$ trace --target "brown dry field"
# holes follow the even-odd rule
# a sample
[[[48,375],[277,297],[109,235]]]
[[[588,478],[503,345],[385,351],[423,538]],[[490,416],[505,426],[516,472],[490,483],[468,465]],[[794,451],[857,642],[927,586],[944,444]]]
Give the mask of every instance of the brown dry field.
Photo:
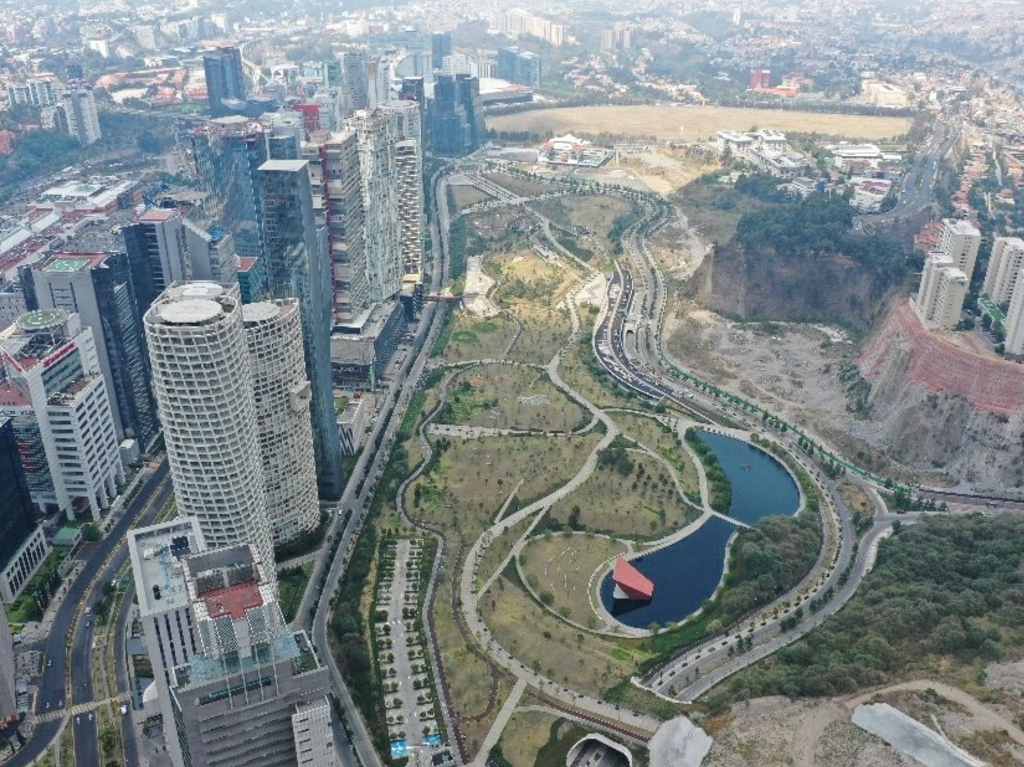
[[[818,133],[855,139],[874,140],[893,138],[906,134],[911,122],[908,118],[866,116],[793,111],[720,107],[620,106],[595,106],[537,110],[490,118],[487,127],[497,131],[523,131],[585,134],[606,133],[631,136],[655,136],[659,138],[692,141],[706,138],[721,130],[747,130],[754,127],[805,133]]]

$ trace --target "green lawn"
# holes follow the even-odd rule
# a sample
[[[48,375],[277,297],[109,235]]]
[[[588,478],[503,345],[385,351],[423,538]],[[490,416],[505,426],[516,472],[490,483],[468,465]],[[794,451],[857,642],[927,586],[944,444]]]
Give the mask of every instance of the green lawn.
[[[284,617],[287,622],[294,620],[296,612],[302,599],[303,594],[313,569],[313,563],[307,562],[300,566],[282,571],[278,574],[279,600]]]

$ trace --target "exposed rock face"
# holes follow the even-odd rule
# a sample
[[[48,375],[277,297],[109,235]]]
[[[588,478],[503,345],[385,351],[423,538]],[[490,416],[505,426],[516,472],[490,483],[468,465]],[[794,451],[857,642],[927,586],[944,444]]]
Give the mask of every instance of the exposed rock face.
[[[1024,492],[1024,366],[971,352],[940,336],[924,329],[906,300],[895,306],[863,349],[857,363],[863,377],[871,384],[869,424],[874,436],[862,435],[871,442],[886,446],[892,457],[905,465],[923,469],[940,469],[951,483],[965,489],[998,493]]]
[[[867,329],[883,307],[890,286],[887,279],[868,270],[853,260],[842,255],[825,253],[797,254],[778,254],[771,247],[750,251],[733,241],[718,248],[702,268],[710,270],[710,292],[705,294],[709,307],[722,314],[745,320],[767,320],[839,324],[859,329]]]

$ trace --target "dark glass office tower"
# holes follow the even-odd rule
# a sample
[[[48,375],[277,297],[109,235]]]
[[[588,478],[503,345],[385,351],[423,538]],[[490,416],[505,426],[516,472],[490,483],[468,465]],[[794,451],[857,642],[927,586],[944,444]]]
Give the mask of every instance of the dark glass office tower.
[[[326,229],[314,221],[312,194],[306,160],[269,160],[259,168],[263,215],[263,233],[268,291],[273,298],[296,297],[301,307],[306,367],[312,390],[311,406],[319,489],[323,498],[339,498],[344,487],[341,447],[334,406],[330,354],[330,337],[332,326],[332,284],[331,265],[328,257]]]
[[[32,502],[18,451],[18,444],[15,436],[13,420],[0,416],[0,568],[6,567],[7,563],[33,531],[34,527]]]
[[[235,101],[244,102],[246,98],[246,86],[239,49],[234,47],[223,47],[204,54],[203,58],[208,102],[211,113],[215,116],[222,116],[233,111],[225,105],[225,101]]]

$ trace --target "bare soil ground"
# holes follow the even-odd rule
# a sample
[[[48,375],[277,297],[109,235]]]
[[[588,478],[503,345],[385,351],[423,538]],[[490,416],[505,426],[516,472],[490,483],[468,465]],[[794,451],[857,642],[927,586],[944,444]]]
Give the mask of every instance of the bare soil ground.
[[[625,157],[611,166],[629,170],[649,187],[652,191],[665,195],[671,194],[700,176],[718,169],[720,165],[716,162],[709,162],[687,156],[684,152],[677,150],[652,148],[651,151]]]
[[[850,712],[844,706],[818,700],[794,701],[779,697],[755,699],[733,707],[729,714],[706,722],[704,726],[715,741],[706,763],[707,767],[912,767],[900,755],[880,740],[864,732],[849,722]]]
[[[598,618],[591,606],[590,589],[592,578],[602,565],[626,550],[626,545],[608,538],[579,533],[570,535],[544,535],[531,539],[519,555],[520,563],[528,581],[539,595],[551,594],[551,608],[568,619],[585,626],[597,628]]]
[[[680,359],[686,361],[712,381],[758,401],[792,422],[808,428],[863,465],[899,471],[898,467],[885,461],[876,442],[881,436],[877,428],[856,409],[856,376],[845,381],[841,378],[853,363],[858,349],[840,329],[792,323],[738,323],[703,309],[691,302],[680,300],[675,303],[675,312],[667,319],[669,348]]]
[[[570,132],[576,135],[609,134],[691,141],[709,138],[722,129],[745,131],[755,127],[795,132],[815,133],[869,140],[895,138],[904,134],[910,129],[910,120],[905,118],[834,114],[792,111],[719,107],[623,106],[598,106],[537,110],[489,118],[488,127],[497,131]]]
[[[490,199],[492,197],[472,186],[459,184],[451,187],[455,200],[457,211],[467,208]]]

